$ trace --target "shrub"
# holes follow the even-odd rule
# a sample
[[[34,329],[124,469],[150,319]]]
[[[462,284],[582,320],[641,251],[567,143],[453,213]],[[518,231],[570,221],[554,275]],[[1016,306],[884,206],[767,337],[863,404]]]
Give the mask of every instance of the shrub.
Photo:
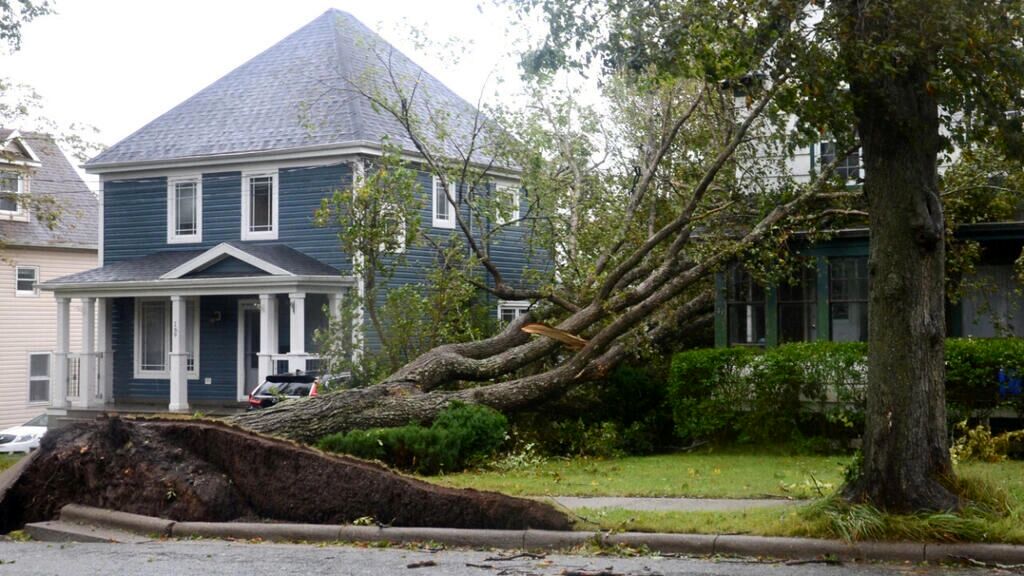
[[[1001,369],[1006,379],[1024,376],[1024,340],[1015,338],[995,338],[989,339],[957,338],[947,340],[945,357],[947,401],[951,413],[961,419],[973,413],[990,411],[1003,402],[1014,404],[1019,412],[1022,406],[1020,393],[1000,396],[999,382]]]
[[[857,429],[863,413],[863,387],[866,377],[864,344],[858,343],[809,342],[792,344],[765,350],[739,348],[692,350],[674,355],[669,381],[669,401],[672,407],[676,435],[683,440],[737,438],[742,441],[761,442],[788,440],[799,437],[800,422],[810,420],[806,409],[809,405],[828,422],[840,428]]]
[[[430,475],[461,470],[492,455],[505,439],[508,423],[503,415],[489,407],[454,403],[441,412],[430,427],[413,424],[400,427],[359,430],[325,436],[317,443],[317,447],[326,451],[344,453],[362,458],[379,460],[400,469]]]
[[[729,438],[759,442],[791,439],[816,418],[823,420],[827,435],[842,435],[857,432],[862,428],[864,399],[866,388],[866,343],[809,342],[789,344],[764,350],[740,348],[690,350],[674,355],[669,378],[669,397],[677,436],[683,440]],[[1020,413],[1024,407],[1018,378],[1024,375],[1024,339],[995,339],[955,338],[946,340],[946,391],[950,414],[962,419],[969,415],[989,411],[1000,405],[1014,405]]]

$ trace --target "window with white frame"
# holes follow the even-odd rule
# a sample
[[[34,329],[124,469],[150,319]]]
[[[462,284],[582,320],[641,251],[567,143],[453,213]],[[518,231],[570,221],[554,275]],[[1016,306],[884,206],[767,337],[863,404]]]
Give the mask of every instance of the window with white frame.
[[[168,179],[168,243],[186,243],[202,241],[202,183],[200,176]]]
[[[274,172],[248,173],[242,175],[242,227],[241,236],[243,240],[277,239],[278,235],[278,173]]]
[[[524,314],[529,310],[530,304],[528,301],[499,301],[497,311],[497,317],[499,321],[506,324],[515,320]]]
[[[8,215],[15,215],[21,213],[21,207],[18,201],[18,196],[24,192],[24,177],[20,172],[0,170],[0,213]]]
[[[454,182],[448,184],[448,194],[446,194],[439,178],[435,176],[433,179],[432,223],[434,227],[441,228],[454,229],[456,224],[456,206],[448,199],[455,200],[457,197],[457,186]]]
[[[28,359],[28,365],[29,403],[45,403],[49,401],[50,374],[50,353],[30,353]]]
[[[519,225],[520,209],[519,188],[512,186],[499,186],[496,190],[496,201],[497,207],[495,220],[496,226],[511,225]]]
[[[33,297],[38,296],[38,281],[39,271],[38,267],[24,266],[16,266],[16,287],[15,295],[21,297]]]
[[[835,167],[835,173],[847,181],[855,181],[859,178],[860,174],[861,161],[859,149],[855,149],[837,163]],[[834,161],[836,157],[836,146],[835,142],[821,142],[819,147],[820,155],[820,165],[824,166]]]
[[[172,332],[171,303],[169,299],[137,299],[135,307],[135,378],[168,378],[170,371],[169,366]],[[186,375],[191,378],[198,377],[199,349],[199,313],[197,300],[188,297],[185,301],[186,309]]]

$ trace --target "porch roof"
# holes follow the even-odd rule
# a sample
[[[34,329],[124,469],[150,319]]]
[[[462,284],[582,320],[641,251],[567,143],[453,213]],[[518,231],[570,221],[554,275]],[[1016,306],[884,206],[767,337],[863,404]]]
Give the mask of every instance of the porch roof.
[[[179,250],[154,253],[146,256],[112,263],[105,266],[62,277],[40,284],[42,289],[65,295],[74,295],[122,293],[129,296],[138,293],[196,294],[219,293],[257,293],[306,288],[310,291],[326,291],[354,284],[352,276],[343,276],[339,270],[284,244],[250,244],[233,241],[219,244],[206,250]]]

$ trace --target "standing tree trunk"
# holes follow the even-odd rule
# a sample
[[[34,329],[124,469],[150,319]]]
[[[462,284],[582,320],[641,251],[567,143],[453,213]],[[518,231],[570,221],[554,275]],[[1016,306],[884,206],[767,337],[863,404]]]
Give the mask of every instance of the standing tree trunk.
[[[851,87],[863,151],[865,174],[864,190],[868,199],[870,215],[868,393],[862,467],[859,479],[846,487],[846,496],[856,501],[868,501],[888,511],[946,510],[958,507],[958,499],[942,485],[952,472],[946,437],[944,373],[944,226],[937,181],[937,156],[941,148],[938,103],[928,84],[930,60],[906,63],[896,60],[889,71],[883,67],[859,68],[855,61],[866,47],[905,41],[884,12],[860,0],[850,0],[853,37],[843,48],[853,76]]]

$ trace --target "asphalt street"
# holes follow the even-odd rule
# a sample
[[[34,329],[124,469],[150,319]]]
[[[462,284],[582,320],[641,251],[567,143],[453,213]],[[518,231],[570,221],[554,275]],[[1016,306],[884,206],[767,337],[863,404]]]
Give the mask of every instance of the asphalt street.
[[[246,576],[299,574],[303,575],[338,574],[358,576],[379,576],[397,574],[412,576],[452,575],[457,576],[527,576],[534,575],[589,576],[661,575],[734,576],[760,575],[787,576],[944,575],[1020,574],[1012,571],[905,564],[851,564],[836,566],[814,563],[792,565],[732,559],[713,560],[655,556],[621,557],[586,555],[548,555],[512,558],[514,552],[385,548],[232,542],[206,540],[202,541],[159,541],[136,544],[98,544],[23,542],[0,541],[0,575],[60,576],[127,574],[200,576],[217,574]]]

